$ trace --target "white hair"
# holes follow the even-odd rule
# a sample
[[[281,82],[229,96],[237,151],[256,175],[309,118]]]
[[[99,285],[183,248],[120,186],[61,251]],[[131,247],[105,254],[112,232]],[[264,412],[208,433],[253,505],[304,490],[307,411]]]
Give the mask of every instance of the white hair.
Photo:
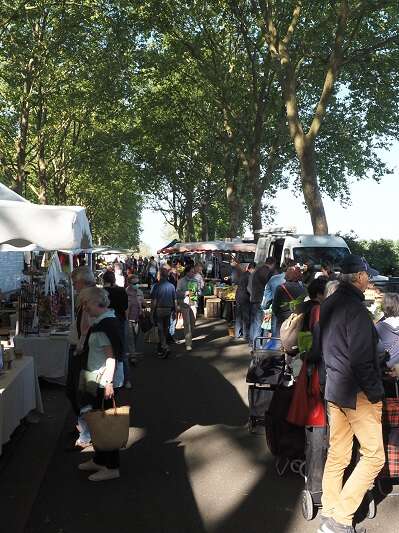
[[[325,289],[324,296],[325,299],[332,295],[337,289],[339,285],[340,282],[337,280],[334,280],[327,282]]]
[[[81,304],[85,303],[86,304],[96,304],[103,308],[107,308],[110,302],[109,298],[108,293],[105,289],[97,287],[89,287],[82,290],[79,295],[79,303]]]

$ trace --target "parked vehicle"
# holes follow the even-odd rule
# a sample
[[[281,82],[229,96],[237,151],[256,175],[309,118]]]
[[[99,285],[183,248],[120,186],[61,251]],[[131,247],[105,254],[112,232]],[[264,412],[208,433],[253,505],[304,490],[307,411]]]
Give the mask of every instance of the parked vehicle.
[[[288,259],[293,259],[296,263],[303,264],[310,260],[316,268],[320,268],[321,264],[326,261],[332,264],[338,270],[345,256],[350,253],[348,246],[342,237],[334,235],[318,236],[312,235],[298,234],[293,230],[276,229],[266,232],[262,232],[257,244],[255,256],[255,261],[257,264],[265,261],[267,257],[271,256],[275,258],[278,264],[281,265]]]

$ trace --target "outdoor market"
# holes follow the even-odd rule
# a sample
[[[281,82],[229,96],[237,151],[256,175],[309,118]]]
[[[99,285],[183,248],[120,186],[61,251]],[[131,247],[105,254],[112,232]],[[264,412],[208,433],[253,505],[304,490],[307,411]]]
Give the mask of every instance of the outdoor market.
[[[138,3],[121,0],[0,0],[0,533],[399,533],[399,240],[396,216],[399,193],[399,4],[397,0],[194,0],[147,0]]]

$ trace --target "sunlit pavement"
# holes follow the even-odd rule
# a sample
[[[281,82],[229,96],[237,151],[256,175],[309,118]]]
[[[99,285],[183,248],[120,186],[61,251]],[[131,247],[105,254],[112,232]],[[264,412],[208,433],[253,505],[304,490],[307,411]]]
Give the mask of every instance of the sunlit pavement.
[[[133,390],[122,395],[132,406],[131,438],[127,450],[121,452],[121,480],[95,484],[88,482],[86,474],[77,471],[78,464],[91,454],[66,452],[67,434],[73,422],[62,393],[54,389],[46,391],[47,417],[37,426],[29,426],[9,454],[8,464],[1,463],[0,496],[7,520],[1,519],[0,530],[12,533],[117,533],[233,533],[316,532],[319,521],[307,522],[302,517],[299,498],[303,483],[300,477],[290,473],[281,478],[276,473],[273,458],[267,450],[264,434],[249,435],[246,426],[248,414],[245,375],[250,353],[246,346],[228,338],[226,324],[220,320],[198,324],[193,352],[186,353],[182,344],[174,346],[169,360],[159,360],[152,356],[153,346],[146,346],[146,356],[132,372]],[[399,498],[389,497],[379,505],[376,519],[365,522],[368,532],[398,533],[399,529]]]

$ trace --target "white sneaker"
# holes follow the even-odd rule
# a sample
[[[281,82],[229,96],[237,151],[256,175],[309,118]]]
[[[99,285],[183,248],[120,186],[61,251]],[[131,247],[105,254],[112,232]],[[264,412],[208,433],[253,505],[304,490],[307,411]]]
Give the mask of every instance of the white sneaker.
[[[85,462],[78,465],[78,469],[82,471],[94,471],[96,472],[104,469],[107,467],[100,465],[96,464],[91,458],[90,460]]]
[[[91,475],[87,478],[91,481],[103,481],[108,480],[117,479],[120,477],[120,473],[119,469],[111,469],[105,467]]]
[[[192,351],[192,346],[188,346],[187,344],[186,349],[186,351]]]

